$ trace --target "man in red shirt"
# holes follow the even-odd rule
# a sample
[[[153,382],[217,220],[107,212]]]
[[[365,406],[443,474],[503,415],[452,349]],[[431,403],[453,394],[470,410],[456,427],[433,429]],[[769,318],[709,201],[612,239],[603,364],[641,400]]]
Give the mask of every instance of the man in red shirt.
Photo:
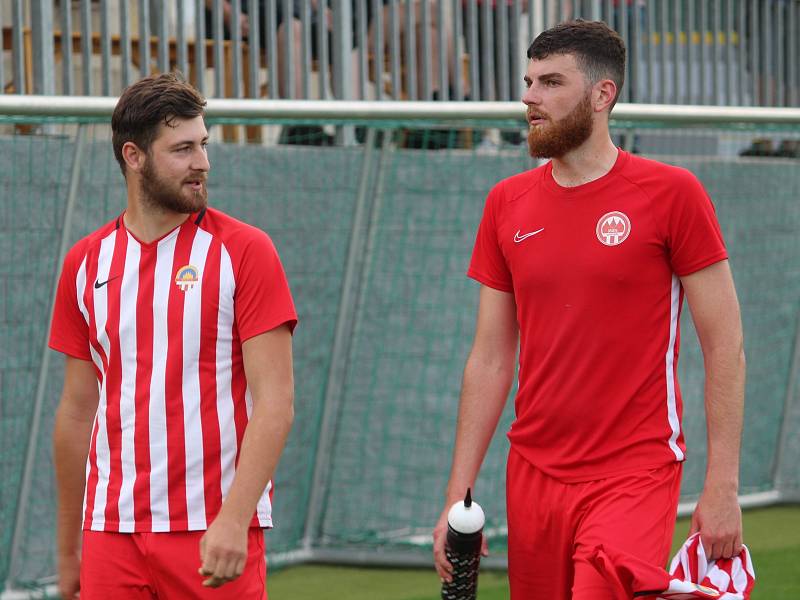
[[[434,531],[434,559],[439,576],[449,581],[451,568],[444,554],[447,508],[473,486],[511,385],[519,342],[519,379],[507,472],[509,572],[512,599],[606,600],[615,596],[588,558],[599,545],[611,546],[662,567],[666,563],[674,527],[685,448],[681,425],[682,405],[677,376],[680,309],[686,295],[705,358],[708,461],[705,485],[692,519],[710,558],[735,556],[742,548],[741,515],[737,498],[745,371],[740,313],[725,248],[712,204],[702,186],[689,171],[631,155],[615,147],[609,135],[609,116],[624,80],[625,48],[621,38],[601,22],[572,21],[543,32],[529,48],[525,91],[531,156],[553,159],[543,166],[501,181],[488,195],[468,274],[482,284],[474,343],[464,371],[453,463],[443,511]]]
[[[208,137],[203,118],[205,100],[179,76],[167,74],[143,79],[124,90],[112,117],[112,143],[127,185],[127,208],[122,215],[77,243],[67,254],[57,292],[50,346],[66,355],[64,390],[55,420],[54,450],[58,495],[58,585],[64,598],[103,598],[266,598],[263,528],[271,527],[271,479],[293,420],[292,334],[297,318],[284,271],[272,242],[266,234],[207,206]]]

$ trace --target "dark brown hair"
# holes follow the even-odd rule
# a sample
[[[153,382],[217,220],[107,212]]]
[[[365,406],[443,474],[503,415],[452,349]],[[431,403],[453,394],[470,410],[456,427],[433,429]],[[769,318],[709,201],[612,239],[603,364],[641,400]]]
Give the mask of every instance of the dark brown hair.
[[[205,98],[177,72],[173,72],[145,77],[125,89],[118,101],[112,116],[112,142],[114,153],[124,175],[127,169],[122,154],[122,148],[126,142],[132,142],[144,152],[148,152],[151,144],[156,139],[160,123],[171,126],[175,119],[190,119],[204,114]]]
[[[592,84],[604,79],[611,79],[616,84],[617,94],[611,106],[612,109],[616,102],[624,82],[625,72],[626,50],[624,42],[619,34],[602,22],[578,20],[565,22],[543,32],[533,41],[527,52],[528,59],[540,60],[552,55],[569,54],[574,55],[578,66]]]

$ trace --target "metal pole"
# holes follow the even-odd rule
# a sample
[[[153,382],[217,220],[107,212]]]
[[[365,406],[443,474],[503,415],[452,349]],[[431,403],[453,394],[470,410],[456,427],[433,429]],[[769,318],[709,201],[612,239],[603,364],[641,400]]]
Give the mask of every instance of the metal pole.
[[[248,35],[249,57],[249,97],[257,99],[260,95],[259,75],[260,53],[260,35],[261,19],[259,1],[248,3],[248,16],[249,30]]]
[[[373,55],[374,57],[374,82],[376,90],[376,100],[383,100],[383,84],[384,49],[385,47],[384,36],[383,5],[381,0],[365,0],[372,3],[372,11],[374,43]],[[365,36],[363,45],[359,45],[360,48],[366,48],[366,11],[364,11],[364,25],[363,27]],[[361,96],[361,99],[366,99],[366,85],[364,85],[364,92]],[[358,3],[360,8],[363,0]]]
[[[328,0],[319,0],[317,16],[318,62],[320,64],[319,75],[320,97],[329,100],[329,66],[330,62],[329,53],[329,43],[328,45],[329,34],[327,25],[326,12],[328,5]]]
[[[283,68],[284,78],[284,93],[282,97],[290,99],[295,99],[294,47],[293,43],[294,39],[293,14],[293,10],[294,0],[281,0],[281,4],[283,16],[280,27],[283,27],[285,37],[283,47],[283,65],[279,65],[279,69]]]
[[[139,0],[139,28],[140,74],[141,78],[150,74],[150,63],[151,59],[150,46],[150,4],[149,0]],[[87,0],[82,0],[85,4]],[[86,91],[87,96],[90,92]]]
[[[772,57],[772,29],[771,10],[772,0],[763,0],[761,4],[761,24],[762,30],[760,33],[762,66],[761,70],[762,80],[762,94],[764,106],[774,106],[774,97],[772,91],[772,80],[774,75]]]
[[[494,87],[494,59],[493,44],[494,38],[493,33],[491,7],[489,1],[483,1],[480,5],[480,37],[481,42],[476,48],[476,52],[480,51],[481,100],[495,100]]]
[[[159,4],[157,16],[158,16],[158,68],[161,73],[169,72],[169,46],[168,23],[168,3],[163,2]]]
[[[324,510],[323,504],[326,494],[327,473],[332,451],[334,425],[338,414],[346,372],[347,362],[358,305],[358,285],[363,278],[366,261],[362,255],[372,222],[371,216],[376,194],[368,192],[374,152],[375,129],[370,127],[367,131],[358,191],[355,203],[346,263],[337,314],[336,327],[326,386],[323,409],[318,430],[320,434],[317,443],[310,496],[302,544],[302,549],[311,550]],[[384,135],[384,148],[390,136]]]
[[[100,29],[101,51],[101,91],[104,96],[111,96],[111,91],[110,81],[111,77],[111,46],[109,24],[109,13],[108,0],[101,0],[100,5]]]
[[[697,62],[696,55],[700,52],[695,50],[695,40],[702,45],[702,34],[695,32],[695,9],[694,0],[689,0],[686,12],[687,33],[688,37],[686,60],[687,86],[684,101],[687,104],[702,104],[702,92],[703,82],[701,77],[699,77],[699,91],[696,91],[696,87],[694,84],[695,66]]]
[[[53,14],[53,0],[31,0],[32,49],[33,83],[33,93],[43,95],[55,95],[55,76],[53,31],[54,27]],[[52,132],[52,128],[48,125],[44,125],[41,130],[45,133]]]
[[[726,5],[726,18],[725,33],[726,49],[725,53],[726,85],[726,91],[725,104],[730,105],[738,104],[735,100],[734,80],[735,76],[734,66],[736,58],[734,50],[734,9],[732,0],[727,0]]]
[[[276,2],[279,0],[267,0],[265,20],[266,20],[264,35],[265,37],[265,44],[266,62],[268,66],[268,85],[270,98],[279,98],[279,80],[277,54],[277,17],[276,13],[277,7]],[[326,0],[320,0],[318,12],[323,13],[326,6]],[[320,55],[325,50],[320,43]],[[326,69],[322,68],[320,73],[325,73]],[[321,59],[321,64],[328,64]]]
[[[480,71],[479,66],[482,59],[479,49],[478,40],[478,19],[477,0],[467,0],[467,22],[468,30],[465,34],[469,56],[469,67],[470,89],[471,100],[476,101],[482,100],[480,84]]]
[[[24,94],[28,93],[26,86],[25,63],[25,56],[23,35],[24,27],[24,17],[22,0],[14,0],[12,7],[12,65],[14,88],[16,94]]]
[[[496,41],[491,50],[496,58],[496,80],[495,90],[497,94],[497,100],[510,100],[509,87],[509,38],[508,15],[507,4],[506,0],[501,0],[494,6],[495,20]]]
[[[178,70],[188,78],[188,61],[187,54],[188,54],[185,28],[186,24],[186,3],[182,0],[177,2],[176,29],[176,50],[177,66]],[[195,15],[198,20],[204,17],[202,15]]]
[[[418,2],[422,14],[420,18],[421,26],[421,34],[422,38],[421,55],[419,59],[420,68],[424,70],[422,74],[422,87],[420,99],[425,100],[430,100],[432,91],[431,76],[431,71],[432,67],[430,59],[431,53],[431,44],[430,27],[431,25],[429,0],[408,0],[414,3]]]
[[[717,105],[723,104],[721,97],[721,87],[719,65],[721,54],[721,50],[719,44],[721,33],[721,6],[719,0],[715,0],[714,7],[712,13],[712,37],[713,35],[711,50],[712,88],[712,93],[713,103]]]
[[[446,22],[445,5],[445,0],[437,0],[436,5],[438,12],[437,26],[438,34],[438,51],[439,64],[435,66],[439,71],[439,100],[449,101],[449,83],[448,60],[449,51],[447,43],[447,35],[448,27]]]
[[[775,98],[774,103],[775,106],[785,106],[786,90],[786,82],[784,69],[785,25],[787,22],[787,16],[785,13],[785,4],[782,2],[774,6],[774,27],[776,31],[775,36],[774,87]]]
[[[8,579],[7,584],[11,589],[19,573],[23,538],[27,523],[27,515],[30,497],[45,394],[48,382],[48,374],[51,354],[46,341],[42,350],[40,367],[26,454],[25,465],[17,505],[17,510],[11,546]],[[80,124],[76,133],[75,146],[66,203],[60,246],[52,281],[53,298],[60,278],[60,267],[68,250],[72,232],[72,224],[78,193],[81,171],[81,163],[86,137],[87,124]],[[45,336],[45,340],[52,324],[54,300],[51,304]]]
[[[131,83],[131,41],[129,11],[129,0],[121,0],[120,9],[120,33],[121,55],[121,67],[122,87],[125,88]]]
[[[241,63],[242,51],[241,20],[241,0],[230,0],[232,8],[230,27],[231,31],[233,60],[231,77],[233,81],[233,88],[232,93],[235,98],[242,98],[242,61]]]
[[[416,22],[414,0],[406,0],[405,40],[406,60],[406,71],[408,95],[409,100],[418,100],[417,82],[416,29]]]
[[[464,49],[462,37],[463,27],[463,21],[462,0],[452,0],[453,36],[453,45],[454,49],[453,56],[453,95],[452,100],[462,101],[464,98],[462,67],[464,54]]]
[[[708,62],[709,58],[707,48],[707,0],[700,0],[699,5],[699,21],[698,25],[699,33],[699,61],[700,69],[699,104],[708,104],[708,93],[707,95],[709,75]]]
[[[222,0],[214,0],[212,8],[212,27],[213,49],[213,56],[214,94],[220,98],[225,96],[224,87],[224,76],[225,72],[224,63],[224,36]]]
[[[201,94],[205,94],[206,47],[205,14],[205,0],[196,0],[195,7],[195,24],[194,67],[196,75],[196,87]]]
[[[800,45],[798,45],[798,37],[797,33],[798,21],[798,3],[794,0],[792,0],[789,5],[788,27],[787,58],[788,84],[789,94],[788,93],[789,106],[796,106],[800,105],[800,89],[798,89],[798,70],[800,67],[798,60],[798,53],[800,53]]]
[[[300,0],[301,22],[301,48],[302,58],[301,62],[302,86],[301,91],[303,99],[309,99],[311,95],[311,78],[313,58],[311,37],[312,35],[311,21],[312,17],[310,0]]]
[[[681,98],[682,82],[682,60],[686,53],[686,49],[690,41],[691,32],[687,33],[681,23],[681,8],[677,2],[673,1],[672,6],[672,17],[673,29],[675,33],[673,52],[673,77],[672,77],[674,89],[673,96],[673,102],[677,103],[684,102],[688,102],[688,93],[685,97]],[[687,74],[689,71],[688,61],[684,61]]]
[[[352,37],[352,4],[350,0],[333,0],[333,18],[334,22],[333,35],[334,54],[333,58],[334,86],[334,94],[336,98],[344,100],[352,98],[351,81],[351,68],[350,53]]]
[[[396,100],[401,99],[403,94],[402,85],[400,26],[401,20],[399,0],[389,0],[390,11],[389,12],[390,22],[389,26],[390,32],[389,47],[391,70],[391,83],[392,97]],[[455,3],[461,0],[454,0]]]
[[[358,52],[358,98],[362,99],[366,99],[368,81],[369,79],[369,63],[368,58],[369,52],[367,36],[367,10],[366,3],[372,0],[356,0],[354,4],[356,11],[356,32]],[[376,92],[380,100],[380,87],[379,83],[380,79],[377,74],[379,71],[378,63],[382,61],[382,46],[379,47],[377,38],[374,39],[374,47],[372,50],[375,63],[376,74],[374,79],[376,86]],[[376,33],[382,28],[382,22],[375,21],[374,27]]]
[[[62,87],[64,95],[70,95],[74,94],[73,76],[72,29],[71,0],[61,0],[61,32],[62,76],[63,82]],[[0,65],[0,83],[5,81],[2,70],[2,65]]]

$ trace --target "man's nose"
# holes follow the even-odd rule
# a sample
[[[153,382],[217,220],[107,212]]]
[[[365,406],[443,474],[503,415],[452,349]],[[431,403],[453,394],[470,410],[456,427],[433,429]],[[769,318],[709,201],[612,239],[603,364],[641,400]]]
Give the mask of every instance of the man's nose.
[[[523,94],[522,98],[522,102],[527,105],[538,105],[541,101],[541,96],[536,90],[535,86],[531,86],[526,88]]]
[[[209,162],[206,150],[201,147],[194,154],[192,163],[191,167],[193,170],[206,172],[210,170],[210,162]]]

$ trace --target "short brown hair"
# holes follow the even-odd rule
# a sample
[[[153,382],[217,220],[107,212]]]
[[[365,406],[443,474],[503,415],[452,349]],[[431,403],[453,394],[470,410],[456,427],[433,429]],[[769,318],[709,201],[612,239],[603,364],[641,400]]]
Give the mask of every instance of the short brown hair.
[[[617,32],[601,21],[587,21],[579,19],[565,22],[543,32],[533,41],[527,52],[528,59],[540,60],[552,55],[573,54],[580,69],[592,84],[604,79],[611,79],[616,84],[617,94],[611,107],[615,104],[624,83],[625,73],[626,50],[624,42]]]
[[[127,87],[119,98],[111,119],[113,148],[116,159],[120,165],[123,175],[127,172],[122,152],[125,143],[132,142],[144,152],[148,152],[151,144],[155,140],[161,123],[170,127],[175,118],[188,119],[203,115],[206,104],[205,98],[177,72],[148,76]]]

